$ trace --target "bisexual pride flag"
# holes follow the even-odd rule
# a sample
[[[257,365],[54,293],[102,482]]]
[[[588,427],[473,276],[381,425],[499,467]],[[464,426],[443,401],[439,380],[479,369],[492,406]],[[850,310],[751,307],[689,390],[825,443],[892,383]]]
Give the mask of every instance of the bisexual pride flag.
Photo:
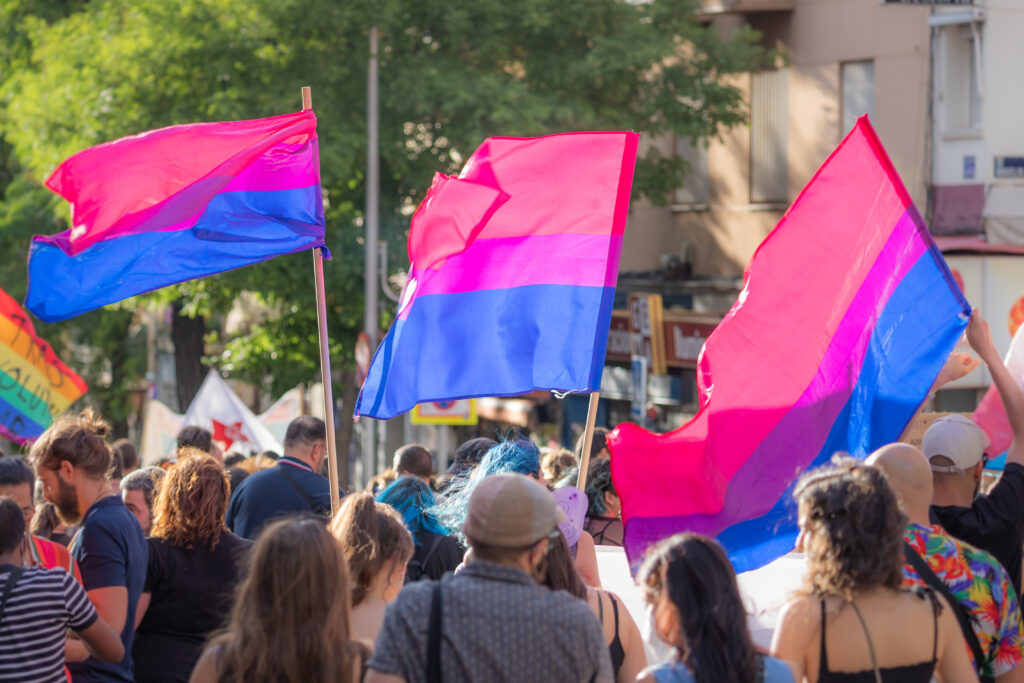
[[[566,133],[538,138],[489,138],[474,152],[457,178],[439,174],[412,219],[409,241],[410,272],[394,324],[374,356],[354,413],[385,420],[413,408],[417,403],[484,396],[520,395],[538,389],[586,392],[599,390],[639,136],[632,132]]]
[[[0,289],[0,435],[19,444],[28,443],[41,435],[54,419],[87,391],[86,383],[59,359],[49,344],[37,336],[29,315],[4,291]]]
[[[35,236],[30,253],[27,308],[44,321],[57,321],[161,287],[267,260],[277,255],[322,246],[325,233],[315,116],[311,110],[264,119],[232,122],[189,124],[156,130],[89,148],[65,160],[47,180],[47,186],[71,204],[72,229],[55,236]]]
[[[654,435],[633,424],[620,425],[609,437],[613,479],[622,504],[626,552],[634,567],[650,543],[686,530],[718,538],[739,572],[756,568],[792,550],[798,532],[791,486],[804,470],[825,464],[839,451],[861,458],[883,445],[897,440],[919,407],[966,326],[971,311],[867,118],[863,116],[808,184],[752,258],[739,299],[707,341],[698,362],[699,411],[691,421],[670,434]]]

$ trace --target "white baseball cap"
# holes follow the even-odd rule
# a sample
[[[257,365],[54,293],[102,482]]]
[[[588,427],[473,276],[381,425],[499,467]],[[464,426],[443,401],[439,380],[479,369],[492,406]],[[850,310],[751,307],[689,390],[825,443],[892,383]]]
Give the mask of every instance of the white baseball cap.
[[[925,432],[922,442],[922,451],[929,461],[934,472],[964,474],[981,460],[985,450],[991,444],[987,434],[972,420],[962,415],[953,414],[937,419]],[[953,465],[942,465],[931,463],[932,459],[938,456],[942,456],[952,461]]]

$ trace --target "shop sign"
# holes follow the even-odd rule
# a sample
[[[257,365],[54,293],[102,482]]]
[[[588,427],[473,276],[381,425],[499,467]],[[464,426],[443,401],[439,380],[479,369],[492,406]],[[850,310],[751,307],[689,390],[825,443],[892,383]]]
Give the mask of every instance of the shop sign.
[[[631,293],[628,298],[629,322],[631,337],[630,354],[632,359],[640,355],[647,359],[647,370],[654,374],[662,374],[666,372],[665,344],[661,294],[649,294]]]

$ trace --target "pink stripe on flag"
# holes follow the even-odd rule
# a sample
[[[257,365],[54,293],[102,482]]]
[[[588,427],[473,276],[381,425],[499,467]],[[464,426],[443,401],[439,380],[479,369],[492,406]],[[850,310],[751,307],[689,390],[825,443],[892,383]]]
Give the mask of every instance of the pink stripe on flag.
[[[705,518],[723,525],[762,514],[771,509],[797,472],[802,471],[819,453],[859,379],[876,324],[892,293],[928,249],[915,220],[916,210],[909,210],[901,217],[822,357],[820,369],[793,406],[779,405],[718,413],[712,418],[703,410],[688,427],[687,438],[673,442],[671,433],[661,438],[631,424],[619,425],[624,439],[649,440],[644,467],[664,473],[664,486],[644,484],[645,494],[630,501],[630,518],[693,514],[690,498],[677,495],[679,481],[700,481],[723,491],[735,481],[734,475],[741,469],[759,473],[757,488],[735,498],[727,515]],[[627,488],[638,485],[632,476],[642,474],[613,459],[614,476]],[[745,457],[730,459],[737,468],[726,477],[720,466],[738,453]],[[705,437],[704,443],[694,439],[698,431]],[[713,529],[713,535],[721,531],[721,526]]]
[[[236,175],[220,192],[245,191],[271,191],[300,189],[319,184],[319,163],[318,144],[315,138],[304,143],[282,143],[274,146]]]
[[[186,222],[201,212],[201,208],[231,180],[267,151],[279,145],[301,145],[315,139],[316,118],[311,110],[298,113],[257,120],[174,126],[121,139],[84,150],[63,162],[47,181],[47,186],[71,203],[72,225],[65,249],[72,256],[108,237],[150,230],[181,229],[173,226]]]
[[[1014,437],[1012,429],[996,385],[992,384],[988,389],[973,414],[973,419],[986,433],[990,439],[989,452],[993,457],[1001,454],[1011,446]],[[1014,380],[1024,389],[1024,324],[1015,333],[1005,358],[1004,363]]]
[[[873,134],[858,126],[836,149],[755,253],[737,303],[707,341],[701,355],[698,376],[701,409],[692,421],[677,431],[659,438],[676,442],[671,450],[676,475],[666,481],[697,483],[686,488],[686,495],[672,497],[679,515],[712,514],[722,510],[726,486],[748,458],[815,381],[849,309],[904,216],[908,203],[891,181],[889,161],[872,142]]]
[[[489,138],[474,153],[460,174],[459,179],[499,188],[512,198],[495,212],[479,237],[494,238],[563,233],[603,234],[624,232],[638,136],[634,134],[585,132],[559,134],[530,139],[501,137]]]
[[[191,228],[202,216],[213,197],[226,192],[275,191],[301,189],[319,184],[319,166],[318,143],[313,139],[299,144],[279,144],[254,161],[236,176],[215,176],[204,178],[151,208],[125,217],[88,245],[126,235],[150,232],[172,232]],[[78,252],[70,230],[54,235],[40,236],[38,240],[53,244],[71,255],[80,253],[82,242],[78,242]]]

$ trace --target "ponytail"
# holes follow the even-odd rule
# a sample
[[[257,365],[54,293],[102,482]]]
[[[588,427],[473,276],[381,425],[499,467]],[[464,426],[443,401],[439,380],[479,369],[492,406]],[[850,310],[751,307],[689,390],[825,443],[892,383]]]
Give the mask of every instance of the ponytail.
[[[411,535],[394,509],[387,505],[375,502],[370,494],[363,492],[347,495],[336,517],[330,524],[329,529],[340,545],[350,571],[352,583],[352,605],[357,606],[365,600],[376,577],[392,563],[406,564],[413,555],[413,543]]]

